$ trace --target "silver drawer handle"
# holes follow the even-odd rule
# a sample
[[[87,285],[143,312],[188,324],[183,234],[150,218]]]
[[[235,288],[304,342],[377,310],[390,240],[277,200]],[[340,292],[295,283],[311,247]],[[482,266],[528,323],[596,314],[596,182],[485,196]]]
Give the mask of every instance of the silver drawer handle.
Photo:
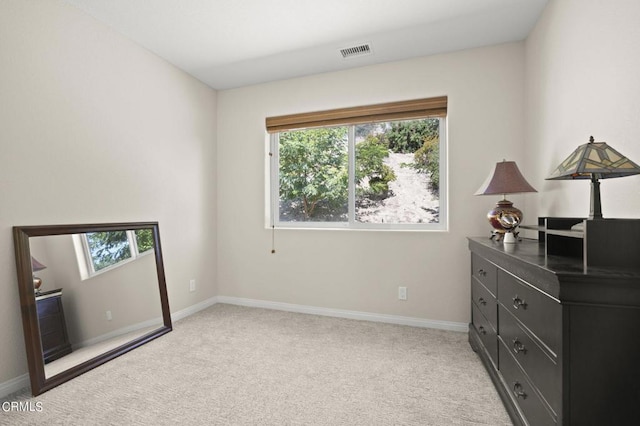
[[[519,382],[515,382],[513,387],[513,391],[516,397],[519,398],[525,399],[527,398],[527,394],[525,393],[524,389],[520,383]]]
[[[516,309],[520,309],[522,306],[522,309],[526,309],[527,308],[527,304],[524,300],[519,298],[517,294],[512,300],[513,300],[513,307]]]
[[[484,306],[487,305],[487,301],[482,297],[481,296],[478,300],[478,302],[479,304]]]
[[[484,277],[488,274],[487,273],[484,269],[480,268],[478,271],[478,275]]]
[[[519,338],[517,338],[512,341],[513,343],[513,350],[515,354],[517,354],[521,352],[524,354],[526,354],[527,350],[524,344],[517,339]]]
[[[487,332],[483,326],[479,326],[481,327],[478,327],[478,330],[480,334],[485,335],[487,334]]]

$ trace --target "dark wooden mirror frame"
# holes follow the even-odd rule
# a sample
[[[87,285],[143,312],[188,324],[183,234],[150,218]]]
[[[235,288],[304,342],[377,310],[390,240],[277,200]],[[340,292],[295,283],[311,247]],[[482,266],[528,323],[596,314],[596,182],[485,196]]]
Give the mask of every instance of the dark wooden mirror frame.
[[[36,396],[113,359],[171,331],[172,327],[161,249],[158,222],[136,222],[129,223],[85,224],[38,226],[15,226],[13,229],[18,281],[23,326],[32,395]],[[34,237],[120,230],[125,230],[152,229],[154,241],[154,250],[163,320],[163,325],[157,329],[130,341],[118,347],[72,367],[47,379],[45,373],[43,355],[36,305],[32,271],[29,238]]]

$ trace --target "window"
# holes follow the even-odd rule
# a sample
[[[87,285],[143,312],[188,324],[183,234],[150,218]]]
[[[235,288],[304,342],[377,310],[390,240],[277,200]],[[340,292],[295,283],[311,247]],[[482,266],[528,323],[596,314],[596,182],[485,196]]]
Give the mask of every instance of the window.
[[[92,276],[115,267],[125,262],[130,261],[150,251],[154,246],[152,229],[139,229],[137,230],[128,230],[96,232],[81,234],[81,238],[84,251],[88,276]]]
[[[446,230],[446,172],[445,168],[446,126],[446,97],[438,98],[279,117],[267,118],[267,129],[271,134],[271,198],[270,213],[273,227],[319,227],[374,228]]]

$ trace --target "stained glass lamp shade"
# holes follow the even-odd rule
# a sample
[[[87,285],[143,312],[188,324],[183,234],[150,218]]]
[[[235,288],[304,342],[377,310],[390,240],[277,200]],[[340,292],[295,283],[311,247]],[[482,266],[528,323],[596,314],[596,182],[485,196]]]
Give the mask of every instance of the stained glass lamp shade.
[[[599,185],[599,180],[640,174],[640,166],[603,142],[595,142],[592,135],[589,142],[580,146],[560,164],[546,180],[558,180],[591,179],[591,201],[589,219],[602,219],[601,201]]]

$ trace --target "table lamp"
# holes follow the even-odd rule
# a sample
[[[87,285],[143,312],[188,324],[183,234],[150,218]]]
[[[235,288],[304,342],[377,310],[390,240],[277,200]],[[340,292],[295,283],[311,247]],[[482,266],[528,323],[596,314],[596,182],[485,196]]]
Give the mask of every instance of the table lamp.
[[[497,163],[483,184],[474,195],[488,195],[503,194],[503,199],[497,202],[496,206],[488,212],[487,217],[493,229],[491,239],[503,240],[505,244],[515,243],[517,239],[516,227],[521,223],[523,217],[522,213],[518,208],[514,207],[512,202],[506,199],[506,194],[534,192],[538,192],[525,180],[514,161],[508,161],[504,160]]]
[[[31,260],[33,279],[35,292],[37,295],[40,291],[40,288],[42,283],[41,279],[35,276],[35,272],[40,271],[47,268],[46,267],[46,266],[41,263],[32,256],[31,255]]]
[[[588,143],[581,145],[568,156],[554,171],[546,180],[560,180],[591,179],[590,211],[589,219],[603,219],[601,207],[600,186],[599,180],[640,174],[640,167],[604,142],[595,142],[592,135]]]

